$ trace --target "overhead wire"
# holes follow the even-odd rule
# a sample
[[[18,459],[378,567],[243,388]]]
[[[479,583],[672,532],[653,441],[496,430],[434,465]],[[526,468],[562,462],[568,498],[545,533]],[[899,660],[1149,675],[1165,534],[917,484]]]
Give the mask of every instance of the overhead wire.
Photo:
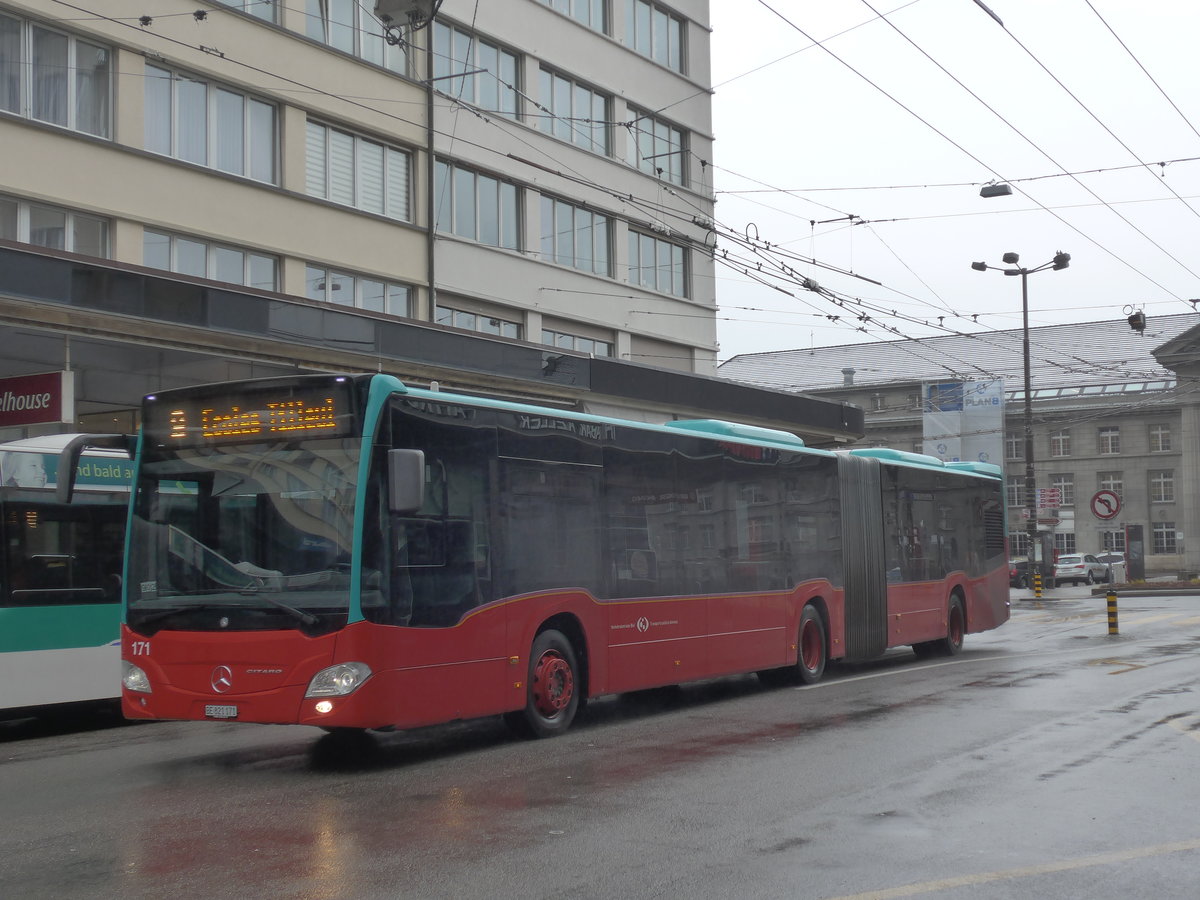
[[[885,16],[880,16],[887,25],[974,99],[1007,126],[1034,149],[1059,168],[1078,185],[1116,215],[1131,228],[1178,265],[1195,278],[1200,279],[1199,275],[1139,227],[1101,198],[1096,192],[1081,181],[1078,177],[1069,175],[1067,168],[1057,161],[1043,148],[1026,135],[1006,118],[921,47],[893,22]],[[1145,163],[1110,129],[1033,54],[1006,26],[1003,30],[1058,84],[1099,124],[1145,168]],[[859,0],[867,8],[879,15],[869,0]],[[1138,270],[1111,251],[1104,248],[1115,258]],[[1200,213],[1185,203],[1189,211],[1200,218]],[[1181,202],[1184,202],[1173,190],[1169,188]],[[1139,272],[1144,277],[1156,284],[1152,279]],[[1048,208],[1039,203],[1045,211],[1050,212]],[[765,0],[759,0],[765,4]]]
[[[384,112],[373,107],[367,106],[363,103],[353,98],[348,98],[341,95],[315,88],[292,79],[288,79],[273,72],[268,72],[254,65],[238,60],[222,57],[229,61],[246,67],[250,69],[264,73],[318,93],[344,100],[353,104],[361,106],[374,112],[382,114],[410,124],[418,124],[406,118],[389,113]],[[606,186],[598,184],[576,174],[574,177],[579,183],[588,185],[598,190],[603,191],[623,202],[629,203],[635,207],[643,210],[650,209],[656,211],[656,216],[660,216],[664,214],[664,208],[660,198],[658,202],[652,201],[648,201],[628,195],[621,194],[613,191]],[[682,210],[673,210],[666,213],[682,223],[698,224],[695,216]],[[700,249],[711,252],[712,248],[705,245],[704,242],[697,243],[695,238],[690,238],[684,235],[674,235],[688,241]],[[183,41],[165,36],[158,35],[164,39],[194,49],[198,49],[205,50],[206,48],[193,45]],[[467,142],[473,146],[493,152],[496,152],[494,148],[481,145],[471,142]],[[908,337],[901,333],[898,329],[888,329],[887,326],[882,326],[888,333]],[[81,8],[70,3],[66,3],[65,0],[56,0],[56,2],[69,7],[81,10]],[[530,164],[537,165],[528,160],[521,160],[511,154],[505,154],[511,158]],[[546,167],[538,166],[548,171],[553,171],[561,177],[565,177],[561,171],[556,171]],[[450,97],[451,102],[463,104],[466,102]],[[104,18],[116,21],[113,17],[99,16],[97,18]],[[671,190],[672,195],[679,198],[678,192]],[[695,204],[689,204],[695,210],[700,210]],[[488,118],[488,121],[495,123],[497,120],[493,118]],[[454,132],[450,132],[450,137],[454,140]],[[504,121],[502,115],[499,121]],[[551,115],[554,115],[547,110],[545,111]],[[442,96],[447,96],[439,91]],[[439,132],[445,136],[445,132]],[[635,221],[630,224],[638,224]],[[656,217],[655,221],[661,220]],[[479,114],[478,109],[475,113]],[[815,260],[813,262],[819,265]]]

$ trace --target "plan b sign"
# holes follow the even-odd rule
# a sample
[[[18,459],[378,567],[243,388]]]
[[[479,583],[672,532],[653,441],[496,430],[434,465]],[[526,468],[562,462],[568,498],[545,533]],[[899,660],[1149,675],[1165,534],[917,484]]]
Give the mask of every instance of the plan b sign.
[[[73,373],[68,371],[56,372],[0,379],[0,427],[63,422],[69,423],[74,421],[74,388]]]
[[[1110,490],[1101,490],[1095,493],[1090,502],[1091,510],[1096,517],[1103,520],[1113,519],[1121,510],[1121,500],[1118,494]]]

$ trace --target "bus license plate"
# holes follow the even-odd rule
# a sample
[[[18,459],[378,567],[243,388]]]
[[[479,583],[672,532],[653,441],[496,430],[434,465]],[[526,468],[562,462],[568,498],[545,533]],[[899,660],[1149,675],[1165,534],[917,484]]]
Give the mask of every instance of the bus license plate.
[[[238,713],[238,708],[233,705],[205,705],[205,716],[212,718],[236,718]]]

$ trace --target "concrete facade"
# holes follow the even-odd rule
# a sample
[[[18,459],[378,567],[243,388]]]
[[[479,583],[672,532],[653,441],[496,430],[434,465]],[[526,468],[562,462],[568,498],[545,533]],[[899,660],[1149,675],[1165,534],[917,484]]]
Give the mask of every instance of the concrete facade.
[[[387,30],[367,3],[350,0],[226,0],[201,9],[179,0],[55,6],[32,0],[0,0],[0,253],[0,379],[58,370],[74,372],[76,417],[68,422],[0,428],[0,441],[61,429],[131,430],[141,393],[173,385],[306,370],[383,370],[420,382],[653,420],[698,414],[790,429],[822,445],[854,439],[862,416],[845,405],[757,393],[753,402],[730,399],[726,382],[714,380],[716,353],[710,70],[708,0],[443,0],[425,26]],[[638,386],[651,383],[667,392],[657,398]]]

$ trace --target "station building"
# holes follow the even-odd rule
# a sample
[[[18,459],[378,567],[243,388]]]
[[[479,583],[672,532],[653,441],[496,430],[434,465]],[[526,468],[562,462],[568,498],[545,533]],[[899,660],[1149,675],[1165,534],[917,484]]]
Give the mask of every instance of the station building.
[[[1060,506],[1039,512],[1039,530],[1051,533],[1054,546],[1060,553],[1126,551],[1127,526],[1141,526],[1146,576],[1200,576],[1200,319],[1194,314],[1151,316],[1143,333],[1132,332],[1124,319],[1029,329],[1036,487],[1058,489]],[[1010,554],[1022,556],[1026,547],[1023,329],[740,355],[720,365],[721,376],[775,390],[789,390],[851,402],[865,410],[865,436],[859,444],[919,452],[925,451],[925,386],[942,382],[1005,379],[1004,433],[995,440],[1005,470]],[[1121,500],[1119,511],[1110,518],[1100,518],[1091,506],[1099,491],[1113,491]]]
[[[655,421],[677,417],[733,418],[793,431],[821,446],[855,439],[862,413],[841,401],[801,397],[716,379],[709,0],[389,0],[392,23],[376,17],[371,0],[230,0],[202,5],[185,2],[0,0],[0,366],[0,396],[24,390],[22,378],[44,376],[58,386],[59,420],[0,414],[0,441],[69,430],[131,431],[143,393],[189,384],[306,371],[384,371],[417,383]]]

